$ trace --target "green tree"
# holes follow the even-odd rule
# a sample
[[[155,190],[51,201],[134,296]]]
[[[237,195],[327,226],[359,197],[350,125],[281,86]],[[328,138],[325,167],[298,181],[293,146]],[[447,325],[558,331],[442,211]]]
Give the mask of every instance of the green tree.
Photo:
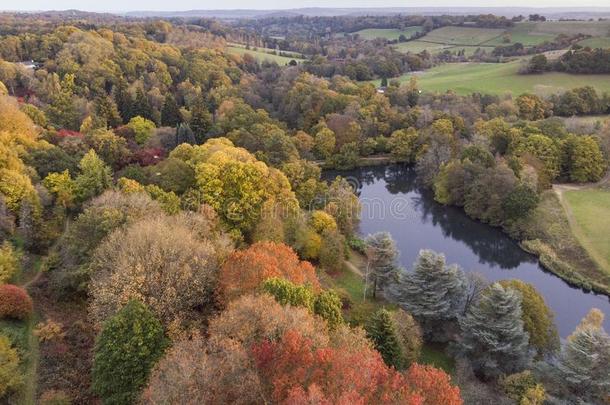
[[[92,374],[92,388],[96,394],[100,396],[104,404],[131,404],[135,402],[141,389],[145,384],[152,367],[162,356],[168,344],[161,324],[144,304],[133,300],[128,303],[114,316],[105,322],[95,344]]]
[[[67,208],[71,207],[75,198],[76,186],[75,182],[71,178],[68,169],[60,173],[50,173],[43,181],[44,186],[52,193],[55,195],[56,200],[62,207]]]
[[[375,297],[378,289],[384,290],[387,286],[392,284],[397,275],[398,267],[397,261],[399,253],[395,243],[391,236],[388,232],[379,232],[368,236],[365,240],[367,261],[366,284],[371,283],[373,287],[373,297]]]
[[[156,128],[154,122],[142,116],[138,115],[131,118],[127,126],[132,129],[134,133],[135,141],[140,145],[144,145],[152,135],[155,128]]]
[[[521,306],[524,329],[529,334],[529,345],[536,350],[538,359],[553,354],[558,351],[560,345],[558,332],[554,323],[554,318],[553,313],[546,304],[541,294],[537,291],[533,285],[524,282],[520,280],[504,280],[499,283],[506,288],[511,288],[519,292],[522,298]]]
[[[509,288],[504,288],[499,282],[489,286],[480,299],[460,321],[460,325],[462,332],[462,338],[458,343],[460,351],[471,364],[475,371],[489,378],[496,378],[503,374],[521,371],[529,365],[533,353],[528,349],[528,334],[525,330],[522,315],[520,294],[516,290]]]
[[[262,285],[262,290],[273,296],[277,302],[283,305],[288,305],[303,307],[313,313],[314,301],[314,294],[309,286],[305,285],[298,285],[284,279],[278,278],[271,278],[264,281]]]
[[[175,99],[171,93],[167,93],[162,107],[161,114],[161,124],[165,126],[176,127],[182,120],[179,107]]]
[[[417,142],[418,136],[417,131],[413,128],[409,128],[407,129],[397,130],[392,133],[389,143],[390,151],[393,160],[401,162],[414,163],[417,150]]]
[[[131,116],[135,117],[139,116],[148,120],[154,121],[154,116],[153,109],[151,105],[147,96],[142,88],[138,88],[136,92],[136,96],[134,101],[131,106]]]
[[[82,202],[100,194],[112,185],[112,176],[110,168],[101,160],[92,148],[81,160],[79,164],[80,173],[75,180],[77,199]]]
[[[328,159],[332,154],[334,152],[336,141],[334,132],[327,127],[325,125],[321,130],[316,133],[314,137],[314,144],[313,148],[314,152],[318,158],[324,159]]]
[[[326,230],[322,236],[322,242],[319,253],[319,257],[320,265],[325,269],[332,272],[340,270],[343,266],[345,258],[345,239],[342,234],[335,230]]]
[[[16,389],[23,383],[23,379],[20,368],[20,362],[19,355],[16,349],[11,347],[10,340],[5,335],[0,335],[0,400],[6,394]]]
[[[14,249],[12,244],[8,241],[4,241],[0,246],[0,285],[8,282],[15,275],[19,268],[19,255]]]
[[[521,183],[516,186],[504,199],[502,203],[502,207],[506,217],[510,219],[514,219],[525,218],[531,211],[535,209],[539,201],[538,193],[529,186],[529,185]]]
[[[185,143],[193,145],[196,144],[196,139],[194,134],[189,125],[185,123],[180,123],[176,130],[176,145],[179,145]]]
[[[402,272],[397,282],[391,287],[389,294],[404,310],[412,314],[419,322],[427,336],[434,340],[444,340],[450,329],[451,323],[456,321],[457,317],[461,312],[466,296],[466,280],[462,271],[456,266],[446,266],[444,255],[436,253],[430,250],[421,250],[412,272]]]
[[[404,359],[404,366],[405,368],[416,362],[420,357],[423,340],[422,332],[420,327],[416,320],[412,316],[401,309],[392,312],[392,317],[395,324],[398,336],[402,347],[402,351]]]
[[[382,308],[373,314],[366,326],[367,335],[381,355],[387,365],[400,369],[404,367],[404,357],[401,343],[396,324],[390,312]]]
[[[342,314],[342,303],[338,294],[332,290],[325,290],[316,295],[314,302],[314,306],[313,310],[315,314],[326,320],[330,329],[335,329],[336,327],[344,322]]]
[[[607,168],[607,163],[600,148],[598,141],[592,136],[577,136],[571,135],[565,142],[564,150],[566,171],[571,181],[580,182],[592,182],[599,181],[603,176]]]
[[[212,116],[205,106],[203,100],[198,100],[191,110],[191,118],[189,124],[193,132],[198,144],[204,143],[206,135],[210,130],[212,126]]]

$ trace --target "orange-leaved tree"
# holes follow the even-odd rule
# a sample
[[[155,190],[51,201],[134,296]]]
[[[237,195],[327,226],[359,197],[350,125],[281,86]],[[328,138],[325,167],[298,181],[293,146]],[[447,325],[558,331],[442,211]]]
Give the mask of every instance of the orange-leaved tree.
[[[301,261],[293,250],[283,243],[265,242],[259,242],[254,244],[247,249],[233,252],[222,267],[220,274],[220,285],[225,297],[229,300],[248,292],[256,290],[264,280],[274,277],[286,279],[296,284],[310,284],[315,290],[319,289],[319,283],[313,266],[308,261]]]

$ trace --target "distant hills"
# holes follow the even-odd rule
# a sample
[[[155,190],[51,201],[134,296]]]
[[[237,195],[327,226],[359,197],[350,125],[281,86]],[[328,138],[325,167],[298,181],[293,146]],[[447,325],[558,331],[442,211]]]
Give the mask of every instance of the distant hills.
[[[220,19],[265,18],[269,17],[318,16],[328,17],[337,16],[391,15],[399,14],[416,15],[448,15],[489,14],[510,17],[518,15],[541,14],[551,19],[569,18],[578,19],[601,18],[610,18],[610,7],[542,8],[507,7],[382,7],[380,8],[303,8],[268,10],[246,9],[222,10],[224,9],[212,10],[162,11],[132,11],[123,14],[132,17],[181,17],[185,18],[194,17],[216,18]]]

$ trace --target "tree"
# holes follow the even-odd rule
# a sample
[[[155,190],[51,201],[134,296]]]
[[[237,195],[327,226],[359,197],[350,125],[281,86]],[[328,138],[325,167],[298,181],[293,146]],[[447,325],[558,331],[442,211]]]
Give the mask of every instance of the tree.
[[[367,261],[367,268],[365,276],[365,284],[372,282],[373,288],[373,297],[375,297],[378,287],[383,291],[387,286],[392,284],[397,274],[398,268],[397,261],[399,252],[394,241],[389,233],[385,232],[379,232],[368,236],[365,240]],[[372,280],[369,280],[369,273],[370,273]]]
[[[5,240],[0,246],[0,285],[8,282],[17,272],[19,268],[20,262],[20,257],[13,247],[13,246],[9,241]]]
[[[127,141],[123,138],[114,134],[112,131],[104,129],[97,129],[87,134],[85,138],[87,143],[110,167],[118,168],[125,164],[128,159],[130,152],[127,147]]]
[[[527,217],[531,211],[535,209],[539,202],[539,197],[537,192],[528,185],[521,183],[516,186],[504,199],[502,203],[502,208],[507,218],[513,220]]]
[[[218,271],[218,262],[226,253],[222,235],[215,235],[214,226],[207,218],[195,213],[185,213],[171,217],[161,216],[134,223],[126,228],[118,229],[108,236],[96,250],[89,269],[92,279],[90,290],[91,299],[90,312],[93,319],[98,324],[116,313],[129,299],[136,299],[146,304],[155,315],[165,325],[180,327],[196,319],[200,319],[203,313],[210,311],[215,299],[216,276]]]
[[[393,318],[390,312],[382,308],[373,314],[366,327],[368,337],[373,343],[375,347],[380,353],[387,365],[399,369],[404,368],[404,358],[403,349],[397,328]]]
[[[143,89],[140,86],[136,91],[135,99],[131,105],[130,112],[131,117],[140,117],[149,120],[154,120],[153,109],[146,94],[145,94]]]
[[[194,134],[189,125],[185,123],[178,124],[176,131],[176,144],[179,145],[185,143],[193,145],[196,144],[196,139]]]
[[[390,295],[404,310],[412,314],[419,322],[427,336],[431,338],[443,340],[445,335],[451,331],[450,324],[455,321],[464,304],[466,283],[463,272],[456,266],[446,266],[444,255],[436,253],[430,250],[421,250],[412,273],[402,272],[398,280],[390,291]]]
[[[536,55],[530,59],[528,66],[528,71],[531,73],[541,73],[547,70],[548,61],[545,55],[543,54],[538,54],[540,55]]]
[[[276,301],[283,305],[288,305],[303,307],[313,313],[314,299],[315,301],[314,294],[309,286],[305,285],[298,285],[284,279],[278,278],[268,278],[262,284],[262,290],[274,297]]]
[[[421,365],[414,362],[406,372],[404,377],[413,391],[419,393],[423,399],[422,405],[463,405],[459,387],[451,385],[451,378],[447,373],[442,370],[429,365]]]
[[[551,364],[551,370],[556,374],[558,383],[554,387],[566,397],[572,400],[590,401],[594,403],[598,401],[602,402],[607,395],[610,385],[610,375],[607,370],[610,363],[610,338],[601,325],[603,318],[600,311],[594,309],[568,338],[562,349],[557,363]]]
[[[396,329],[402,347],[402,351],[404,359],[404,365],[407,367],[416,362],[420,357],[423,340],[422,332],[420,327],[416,320],[412,316],[401,309],[399,309],[391,313]]]
[[[342,303],[338,294],[332,290],[324,290],[315,296],[313,309],[314,313],[326,321],[330,329],[334,329],[344,322],[342,314]]]
[[[153,121],[139,115],[137,115],[130,119],[127,125],[134,133],[135,141],[140,145],[145,144],[152,134],[156,127]]]
[[[341,177],[337,177],[331,184],[328,190],[327,197],[327,202],[324,210],[335,218],[338,228],[343,235],[347,236],[351,236],[359,222],[361,207],[360,202],[354,191],[348,181]]]
[[[536,352],[538,358],[555,354],[558,350],[560,345],[558,332],[554,323],[554,319],[553,312],[546,304],[541,294],[536,290],[534,286],[519,280],[504,280],[499,283],[506,288],[511,288],[517,291],[521,294],[521,299],[522,318],[524,325],[524,330],[529,334],[529,344]]]
[[[83,157],[79,163],[80,174],[75,178],[76,192],[79,201],[83,202],[98,195],[111,186],[112,182],[111,171],[98,156],[92,148]]]
[[[556,178],[559,175],[561,167],[561,151],[556,141],[542,134],[533,134],[520,139],[517,145],[516,150],[517,155],[529,154],[543,162],[545,173],[552,180]]]
[[[17,286],[9,284],[2,284],[0,287],[0,319],[6,318],[23,320],[29,317],[33,311],[33,304],[32,300],[28,294],[27,291]]]
[[[179,107],[175,99],[171,93],[167,93],[161,111],[161,124],[165,126],[176,127],[182,120],[180,113]]]
[[[390,138],[389,145],[393,160],[401,162],[414,163],[417,150],[417,143],[418,136],[417,131],[411,127],[407,129],[397,130],[392,133]]]
[[[522,94],[516,99],[516,103],[518,107],[519,111],[519,117],[523,119],[531,121],[540,120],[544,118],[546,114],[546,107],[544,101],[539,98],[538,96],[530,94]]]
[[[607,163],[603,156],[598,141],[592,136],[572,136],[567,139],[564,147],[566,158],[565,166],[568,174],[571,181],[580,182],[592,182],[601,180],[607,168]]]
[[[327,213],[323,211],[319,210],[315,210],[311,215],[309,223],[312,227],[317,233],[322,234],[327,231],[332,231],[337,229],[337,225],[333,217]]]
[[[56,200],[62,207],[66,208],[71,207],[75,198],[76,186],[75,182],[71,178],[68,170],[66,170],[61,173],[50,173],[44,178],[43,183],[48,190],[55,195]]]
[[[281,243],[267,242],[257,242],[245,250],[233,252],[227,259],[222,268],[219,275],[219,283],[225,297],[229,300],[248,292],[256,290],[262,282],[269,278],[280,277],[300,285],[307,284],[317,290],[319,286],[314,267],[308,262],[299,260],[295,252],[289,247]]]
[[[131,300],[115,315],[105,322],[95,344],[92,377],[92,388],[105,404],[130,404],[136,400],[142,387],[143,387],[154,364],[161,358],[168,343],[160,323],[146,306],[135,300]]]
[[[20,368],[20,362],[19,355],[16,349],[11,347],[11,343],[7,336],[0,335],[0,398],[1,398],[8,393],[16,389],[23,383],[23,379]]]
[[[323,233],[322,236],[321,245],[319,251],[319,261],[321,266],[328,271],[332,272],[334,271],[338,271],[343,268],[345,257],[345,239],[343,235],[336,230],[330,230]]]
[[[334,152],[336,140],[335,139],[335,135],[332,130],[325,126],[319,131],[315,134],[314,139],[314,144],[313,148],[314,152],[318,158],[325,159],[329,159],[333,152]]]
[[[197,143],[200,144],[204,142],[206,135],[210,130],[212,126],[212,116],[206,108],[203,101],[198,101],[192,109],[191,114],[191,118],[189,122],[190,127],[192,130],[196,139]]]
[[[479,301],[460,321],[460,325],[462,332],[462,338],[458,343],[460,351],[471,364],[475,371],[488,378],[496,378],[502,374],[520,371],[527,367],[532,357],[531,352],[528,348],[528,334],[524,329],[523,325],[520,293],[510,288],[504,288],[500,283],[495,283],[486,290]]]

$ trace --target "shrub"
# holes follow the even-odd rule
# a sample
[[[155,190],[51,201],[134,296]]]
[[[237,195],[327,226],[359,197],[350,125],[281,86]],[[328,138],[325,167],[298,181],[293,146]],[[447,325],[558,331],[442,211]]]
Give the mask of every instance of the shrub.
[[[105,404],[129,404],[134,402],[146,381],[151,370],[155,363],[161,358],[168,343],[161,324],[158,320],[146,306],[138,301],[132,300],[114,316],[104,323],[102,330],[96,341],[92,377],[92,388],[102,399]]]
[[[19,371],[19,357],[17,351],[13,348],[11,346],[9,339],[5,336],[0,335],[0,398],[2,398],[6,393],[15,389],[22,383],[22,377]]]
[[[0,318],[26,319],[32,312],[33,310],[33,303],[27,292],[23,289],[14,285],[7,284],[3,285],[0,285]]]

